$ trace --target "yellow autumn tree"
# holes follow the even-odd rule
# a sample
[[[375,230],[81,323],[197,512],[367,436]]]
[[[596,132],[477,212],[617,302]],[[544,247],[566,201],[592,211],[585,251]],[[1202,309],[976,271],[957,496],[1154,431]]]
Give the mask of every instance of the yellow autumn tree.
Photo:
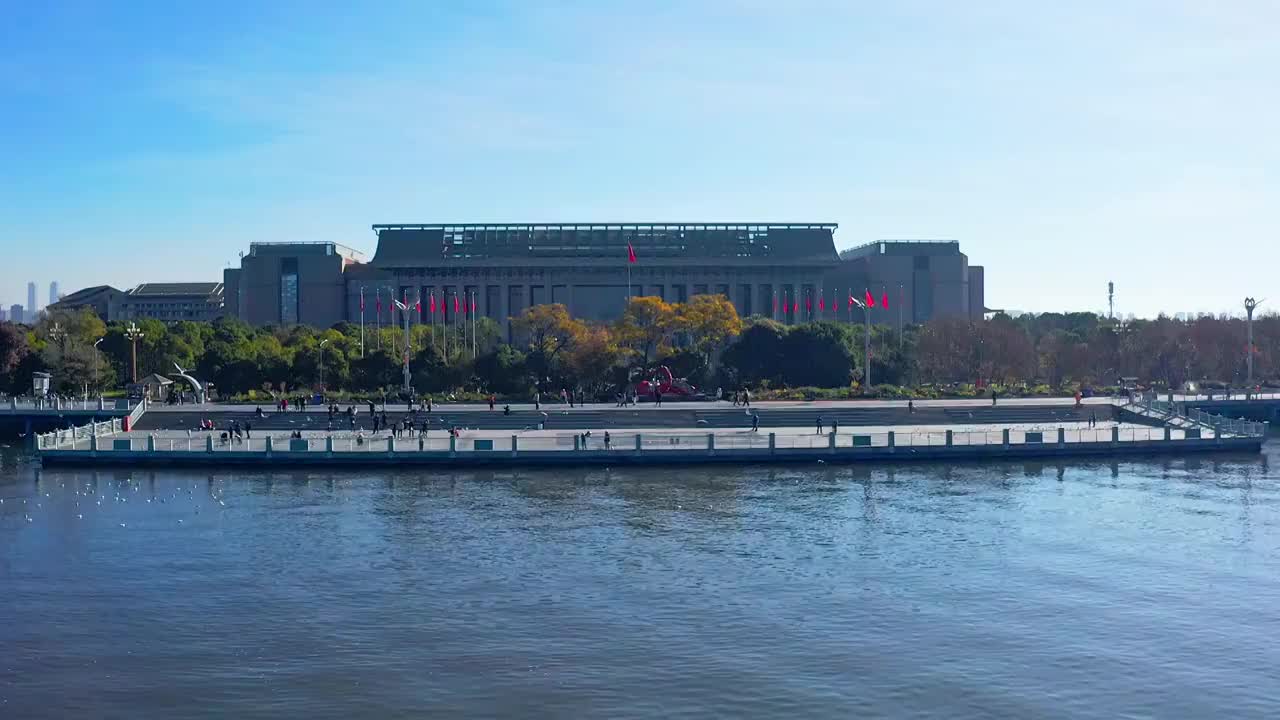
[[[516,317],[512,318],[512,328],[516,337],[527,343],[529,367],[539,378],[550,376],[554,365],[567,350],[587,332],[585,324],[571,317],[565,304],[533,305]]]
[[[648,366],[650,361],[670,352],[672,335],[677,328],[677,314],[674,306],[655,296],[631,297],[616,325],[618,340],[639,356],[644,366]]]
[[[679,331],[687,334],[695,350],[701,353],[709,360],[712,353],[724,346],[728,341],[742,333],[742,321],[731,301],[722,294],[703,294],[694,296],[687,302],[676,307],[676,320]]]

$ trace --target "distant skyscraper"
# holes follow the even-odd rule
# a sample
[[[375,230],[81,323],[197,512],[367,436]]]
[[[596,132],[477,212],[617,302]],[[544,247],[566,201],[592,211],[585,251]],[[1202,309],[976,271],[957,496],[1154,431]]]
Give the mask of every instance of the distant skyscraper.
[[[9,314],[9,321],[16,323],[20,323],[24,322],[24,309],[22,305],[18,304],[15,304],[10,307]]]
[[[56,281],[52,281],[49,286],[49,297],[48,304],[51,305],[59,301],[59,283]]]
[[[6,322],[8,319],[8,311],[0,306],[0,322]]]
[[[37,284],[33,281],[28,283],[28,301],[25,309],[31,316],[33,318],[38,310],[37,293]]]

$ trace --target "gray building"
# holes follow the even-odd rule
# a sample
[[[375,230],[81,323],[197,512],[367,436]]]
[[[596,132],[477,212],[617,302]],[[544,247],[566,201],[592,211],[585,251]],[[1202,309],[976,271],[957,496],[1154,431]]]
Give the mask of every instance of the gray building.
[[[897,323],[900,314],[903,324],[913,324],[944,316],[982,319],[985,310],[984,271],[981,266],[971,265],[955,240],[881,240],[843,251],[841,268],[829,276],[837,285],[868,289],[880,305],[887,296],[889,303],[888,312],[872,313],[883,323]]]
[[[34,321],[39,309],[37,294],[37,287],[35,281],[28,282],[28,301],[25,310],[29,316],[28,321]]]
[[[126,321],[147,318],[168,322],[187,321],[212,321],[223,314],[224,296],[223,282],[196,282],[192,283],[147,283],[139,285],[125,293],[119,302],[118,316],[109,319]]]
[[[576,317],[607,321],[619,316],[628,296],[657,296],[680,303],[697,294],[719,293],[730,299],[742,316],[760,315],[791,323],[820,318],[849,319],[846,296],[871,291],[877,296],[905,297],[903,322],[922,322],[938,315],[982,316],[982,268],[971,267],[955,242],[882,242],[856,248],[842,260],[834,247],[835,224],[707,223],[601,224],[488,224],[374,225],[378,245],[371,259],[336,243],[254,243],[237,268],[224,271],[227,313],[255,325],[301,323],[327,327],[342,321],[399,324],[391,299],[422,300],[423,314],[412,311],[412,322],[424,322],[432,298],[445,307],[436,318],[452,322],[454,298],[474,298],[477,313],[507,326],[509,318],[534,305],[563,302]],[[898,323],[893,302],[889,313],[872,313],[874,322]]]
[[[225,302],[226,314],[254,325],[283,324],[305,324],[326,328],[350,317],[343,303],[349,282],[349,271],[367,261],[362,254],[339,244],[322,242],[252,243],[248,254],[241,257],[241,267],[224,270]]]
[[[24,307],[20,304],[13,304],[9,310],[9,322],[21,324],[25,322],[24,311]]]
[[[56,281],[52,281],[49,286],[49,297],[48,304],[52,305],[58,302],[60,298],[60,292],[59,283]]]

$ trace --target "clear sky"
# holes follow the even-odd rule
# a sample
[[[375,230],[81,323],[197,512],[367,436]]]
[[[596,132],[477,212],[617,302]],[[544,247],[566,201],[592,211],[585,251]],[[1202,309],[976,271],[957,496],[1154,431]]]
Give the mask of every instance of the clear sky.
[[[90,284],[214,280],[254,240],[331,240],[372,251],[372,223],[520,221],[835,221],[840,248],[883,238],[956,238],[972,262],[987,266],[987,305],[1022,310],[1102,309],[1108,279],[1117,283],[1117,310],[1126,313],[1233,310],[1246,293],[1280,300],[1280,4],[1271,0],[1028,2],[758,0],[624,3],[582,2],[78,2],[6,2],[0,36],[0,303],[25,303],[27,280],[59,280],[65,293]]]

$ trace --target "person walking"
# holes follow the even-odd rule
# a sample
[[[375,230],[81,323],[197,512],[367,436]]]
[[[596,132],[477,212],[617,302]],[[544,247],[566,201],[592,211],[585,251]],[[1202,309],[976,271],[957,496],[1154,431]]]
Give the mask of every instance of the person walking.
[[[488,398],[488,405],[491,412],[495,409],[496,397],[494,394],[490,394]]]
[[[251,424],[247,421],[245,421],[244,426],[244,431],[246,439],[251,439]]]
[[[744,388],[742,392],[742,403],[744,407],[750,407],[750,393],[749,389]]]
[[[660,407],[662,403],[662,395],[661,390],[655,389],[654,393],[656,406]]]
[[[740,399],[739,392],[735,390],[732,397],[732,406],[737,407],[740,403]]]
[[[820,414],[816,419],[816,434],[821,435],[823,432],[824,424],[824,420]]]
[[[752,432],[758,432],[759,426],[759,417],[757,413],[752,413]]]
[[[603,439],[604,446],[606,450],[611,450],[611,437],[610,432],[606,430],[604,434]]]

